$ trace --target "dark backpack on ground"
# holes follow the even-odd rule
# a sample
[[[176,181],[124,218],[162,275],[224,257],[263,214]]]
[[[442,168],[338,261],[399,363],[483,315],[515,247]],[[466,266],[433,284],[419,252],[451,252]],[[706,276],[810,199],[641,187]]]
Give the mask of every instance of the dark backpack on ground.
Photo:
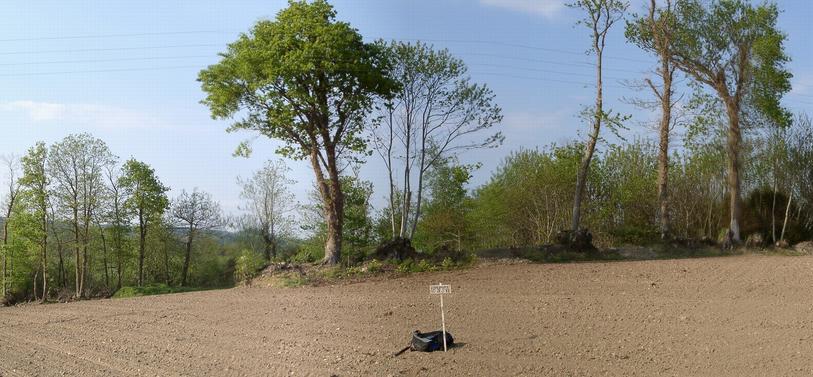
[[[413,334],[410,345],[410,349],[414,351],[427,352],[431,352],[441,350],[443,350],[443,331],[434,331],[425,333],[421,333],[416,330]],[[454,337],[448,332],[446,332],[446,344],[447,348],[452,348],[454,344]]]

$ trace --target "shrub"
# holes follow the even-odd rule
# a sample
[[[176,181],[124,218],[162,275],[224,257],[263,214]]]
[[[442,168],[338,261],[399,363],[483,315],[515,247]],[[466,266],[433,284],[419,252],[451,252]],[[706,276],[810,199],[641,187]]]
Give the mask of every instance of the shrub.
[[[247,284],[250,284],[252,279],[257,276],[264,263],[262,256],[252,250],[244,249],[237,258],[235,264],[235,274],[238,280]]]
[[[456,266],[455,265],[454,261],[449,257],[445,257],[447,258],[444,258],[441,264],[441,267],[445,270],[449,270]]]
[[[153,284],[149,284],[142,287],[123,287],[116,292],[112,297],[115,298],[124,298],[144,296],[177,293],[196,291],[201,290],[200,288],[188,287],[173,287],[163,283],[157,283]]]
[[[367,271],[371,273],[375,273],[381,271],[383,264],[377,260],[373,259],[369,262],[368,262],[366,267]]]
[[[396,270],[400,273],[405,273],[412,272],[413,267],[414,263],[412,259],[406,259],[399,264]]]
[[[415,272],[423,272],[430,271],[433,267],[427,260],[423,259],[418,263],[413,266],[412,271]]]

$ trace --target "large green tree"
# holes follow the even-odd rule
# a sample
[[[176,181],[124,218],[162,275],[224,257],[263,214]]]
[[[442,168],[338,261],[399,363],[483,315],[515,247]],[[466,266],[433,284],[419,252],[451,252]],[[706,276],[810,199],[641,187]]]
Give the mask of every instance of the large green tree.
[[[43,143],[39,142],[34,147],[30,148],[27,154],[21,159],[23,175],[20,179],[20,184],[23,188],[29,203],[30,208],[37,221],[37,227],[35,232],[38,245],[40,249],[40,259],[42,271],[42,300],[44,303],[47,299],[48,285],[48,260],[47,256],[48,244],[48,224],[49,194],[48,189],[49,181],[46,168],[47,154],[47,149]]]
[[[162,184],[151,167],[147,164],[133,159],[125,162],[122,175],[119,179],[119,183],[125,192],[127,197],[124,206],[130,213],[134,213],[138,221],[139,237],[138,276],[138,286],[144,285],[144,262],[146,251],[146,242],[148,229],[153,222],[159,222],[168,206],[169,202],[166,192],[170,189]]]
[[[116,159],[102,140],[95,138],[88,133],[70,135],[51,146],[47,157],[47,173],[52,183],[51,196],[57,203],[58,212],[70,223],[74,237],[75,275],[76,298],[82,297],[85,290],[87,279],[90,230],[105,191],[103,173],[106,167],[114,164]]]
[[[730,218],[729,229],[735,241],[739,241],[742,211],[741,188],[741,161],[742,127],[747,124],[749,116],[756,116],[781,126],[789,124],[791,116],[780,104],[781,97],[790,90],[790,73],[784,68],[789,59],[784,50],[785,35],[776,27],[779,11],[775,4],[767,3],[755,6],[745,0],[678,0],[674,12],[674,29],[671,50],[672,60],[679,69],[714,92],[723,104],[728,118],[726,147],[727,161],[727,187],[729,196]]]
[[[362,134],[367,116],[376,96],[389,94],[393,85],[387,77],[386,65],[378,46],[364,42],[360,34],[347,23],[337,21],[334,9],[324,0],[310,1],[290,1],[289,7],[279,12],[275,21],[259,21],[249,33],[243,34],[222,53],[220,62],[201,71],[198,77],[207,96],[203,103],[209,107],[215,119],[236,119],[230,130],[250,130],[286,143],[277,152],[292,158],[310,160],[324,207],[327,230],[324,263],[337,264],[341,254],[344,201],[340,180],[343,159],[352,158],[354,152],[366,152],[367,146]],[[237,152],[248,151],[247,143],[243,143]]]
[[[6,182],[4,197],[2,202],[4,219],[2,228],[3,234],[0,247],[0,256],[2,260],[2,288],[0,288],[0,302],[2,302],[6,297],[11,279],[11,274],[9,270],[11,259],[11,249],[8,247],[9,241],[10,219],[19,203],[21,188],[19,180],[20,160],[17,156],[12,155],[10,156],[3,156],[2,160],[5,166]]]

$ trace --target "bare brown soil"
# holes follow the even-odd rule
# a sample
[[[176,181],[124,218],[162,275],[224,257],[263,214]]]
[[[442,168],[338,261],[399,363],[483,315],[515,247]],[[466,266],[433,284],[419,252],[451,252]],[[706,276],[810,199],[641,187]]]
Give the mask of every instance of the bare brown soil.
[[[0,308],[0,376],[59,375],[220,376],[301,375],[472,375],[477,376],[536,375],[680,375],[734,376],[753,375],[813,375],[813,257],[743,256],[685,260],[544,265],[530,264],[491,264],[464,271],[422,274],[396,279],[318,287],[284,288],[255,287],[128,299]],[[411,351],[395,359],[390,355],[405,344],[412,329],[433,330],[440,328],[437,298],[428,294],[429,283],[452,283],[454,293],[446,299],[448,328],[462,345],[446,353],[419,354]]]

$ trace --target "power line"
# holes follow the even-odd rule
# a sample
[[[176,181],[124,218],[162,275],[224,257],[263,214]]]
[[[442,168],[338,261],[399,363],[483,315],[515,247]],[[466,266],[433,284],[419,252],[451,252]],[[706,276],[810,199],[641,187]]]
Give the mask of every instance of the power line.
[[[171,35],[209,34],[225,34],[230,32],[220,31],[173,31],[171,32],[154,32],[138,33],[116,34],[102,34],[86,35],[64,36],[39,37],[27,38],[20,38],[0,39],[0,42],[38,41],[45,40],[60,40],[83,39],[101,39],[106,38],[129,37],[154,36]]]
[[[96,34],[65,36],[35,37],[27,38],[20,38],[0,39],[0,42],[35,41],[44,40],[64,40],[87,39],[96,39],[128,37],[174,35],[215,34],[236,34],[240,31],[210,30],[195,30],[193,31],[177,31],[155,32],[133,33],[111,34]],[[525,49],[560,53],[578,56],[585,56],[585,51],[580,51],[551,48],[499,41],[491,40],[461,39],[431,39],[409,38],[389,38],[393,40],[403,40],[425,42],[450,43],[473,44],[486,44]],[[652,63],[652,61],[618,56],[605,55],[606,58],[633,62]],[[11,53],[0,53],[5,55]],[[32,53],[30,52],[20,52],[23,53]]]
[[[60,64],[85,63],[99,63],[108,62],[131,61],[167,60],[183,59],[206,58],[214,57],[214,55],[192,55],[188,56],[164,56],[152,57],[130,58],[97,59],[81,60],[44,61],[17,63],[0,63],[0,66],[18,66],[37,65]]]
[[[593,87],[597,86],[593,83],[581,82],[576,81],[555,79],[549,78],[537,77],[525,76],[509,74],[494,72],[473,72],[472,74],[480,75],[493,76],[503,77],[524,80],[531,80],[551,82],[571,84],[579,85],[587,87]],[[625,86],[608,84],[604,83],[602,87],[617,88],[622,89],[626,88]]]
[[[474,66],[484,66],[498,68],[515,69],[538,72],[557,74],[561,74],[571,76],[578,76],[594,78],[596,76],[592,74],[578,73],[568,72],[551,70],[536,68],[511,66],[507,65],[494,64],[480,63],[468,64]],[[627,78],[623,78],[607,76],[603,76],[604,78],[612,80],[628,80]]]
[[[487,53],[469,52],[464,52],[457,55],[467,56],[465,55],[478,56],[491,57],[503,59],[539,63],[559,65],[567,66],[580,65],[584,66],[595,67],[596,63],[584,62],[559,62],[550,60],[516,57],[512,57],[503,55]],[[613,68],[603,67],[604,70],[639,74],[643,73],[640,71]]]
[[[4,52],[0,52],[0,55],[19,55],[34,54],[57,53],[89,52],[114,51],[146,50],[153,49],[183,48],[204,47],[223,47],[223,44],[189,44],[187,45],[171,45],[153,46],[131,47],[96,48],[77,49],[57,50],[42,50],[24,51]]]
[[[573,50],[569,50],[550,48],[505,42],[498,41],[478,40],[445,39],[425,39],[403,38],[400,40],[408,40],[422,42],[456,43],[469,44],[486,44],[517,48],[553,52],[572,55],[585,56],[585,52],[577,52]],[[654,61],[615,56],[605,55],[603,57],[610,59],[651,64]]]
[[[150,71],[159,70],[179,69],[200,68],[200,66],[186,65],[188,66],[170,66],[160,67],[138,68],[109,69],[99,70],[82,70],[72,71],[50,72],[21,73],[7,74],[0,74],[0,77],[42,76],[47,75],[77,74],[78,73],[95,73],[118,72]]]

